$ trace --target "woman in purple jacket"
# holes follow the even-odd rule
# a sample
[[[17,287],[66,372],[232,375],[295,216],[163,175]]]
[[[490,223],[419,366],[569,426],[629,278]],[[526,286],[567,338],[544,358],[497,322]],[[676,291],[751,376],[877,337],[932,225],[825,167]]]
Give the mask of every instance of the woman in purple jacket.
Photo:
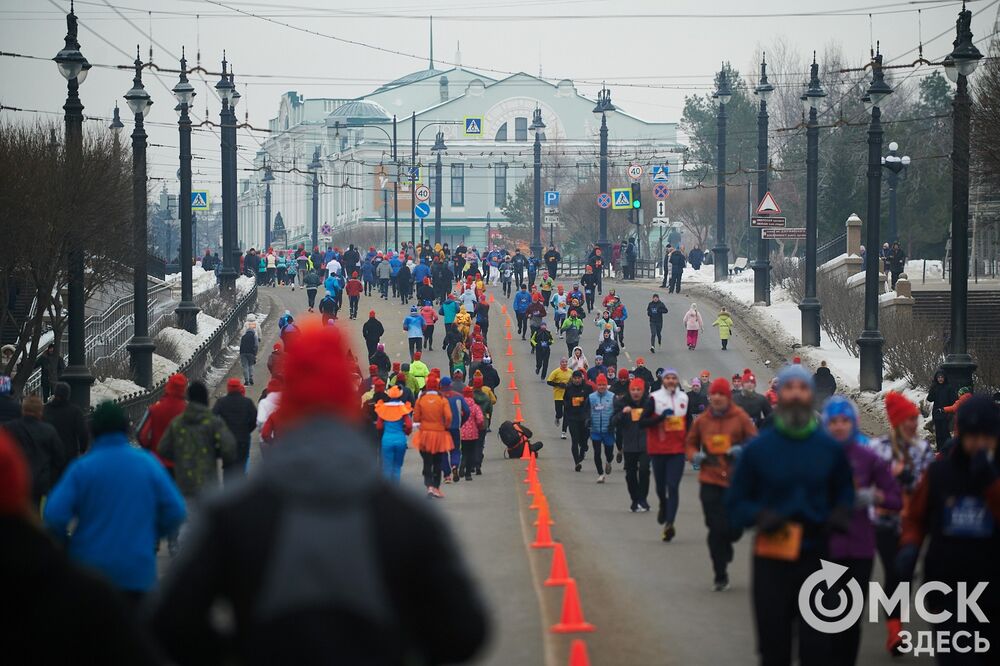
[[[875,508],[897,510],[902,507],[901,490],[888,465],[874,450],[867,446],[864,437],[860,432],[857,407],[850,399],[835,395],[826,402],[822,415],[824,428],[831,437],[843,445],[852,469],[855,488],[855,507],[847,533],[835,533],[830,536],[829,551],[831,559],[847,568],[847,574],[856,581],[866,593],[871,575],[876,546],[873,518]],[[839,635],[833,646],[834,656],[832,663],[850,666],[856,662],[861,635],[861,623],[864,618],[860,618],[854,625]]]

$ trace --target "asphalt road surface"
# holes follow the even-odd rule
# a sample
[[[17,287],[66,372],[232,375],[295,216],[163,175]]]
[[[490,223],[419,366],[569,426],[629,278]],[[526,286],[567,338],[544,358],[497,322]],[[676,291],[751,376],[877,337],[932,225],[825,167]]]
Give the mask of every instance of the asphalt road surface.
[[[441,487],[447,498],[436,503],[451,525],[475,578],[480,582],[494,620],[493,640],[476,664],[567,664],[570,639],[584,637],[593,664],[753,664],[757,662],[749,590],[749,539],[747,535],[736,545],[736,556],[730,570],[731,589],[721,593],[711,591],[712,577],[696,475],[688,466],[683,476],[676,540],[664,544],[654,512],[631,514],[621,465],[615,464],[607,483],[599,485],[589,456],[581,473],[574,472],[568,439],[563,441],[555,424],[551,388],[534,375],[534,360],[527,342],[513,340],[513,358],[505,356],[503,305],[511,304],[495,288],[488,343],[502,379],[493,424],[515,417],[506,364],[513,359],[525,422],[546,445],[539,459],[540,475],[551,508],[554,538],[564,544],[571,575],[577,580],[586,619],[598,627],[594,633],[565,636],[549,633],[549,627],[559,620],[563,589],[542,587],[551,563],[551,550],[532,550],[528,545],[535,535],[522,462],[505,460],[495,432],[488,433],[483,476]],[[771,375],[739,336],[740,321],[728,351],[721,351],[716,332],[709,327],[716,310],[702,307],[707,329],[694,352],[687,349],[681,319],[690,302],[688,294],[668,295],[655,284],[607,282],[604,289],[615,288],[630,311],[621,366],[634,367],[635,358],[643,355],[649,368],[676,367],[686,383],[702,370],[727,377],[748,367],[757,374],[759,387],[766,387]],[[386,327],[385,346],[392,360],[409,361],[401,322],[409,311],[396,300],[373,297],[362,297],[358,321],[343,319],[360,358],[365,358],[361,327],[371,308]],[[264,324],[262,350],[267,351],[276,336],[276,319],[286,308],[297,314],[306,311],[304,290],[260,288],[260,310],[270,314]],[[670,308],[665,318],[663,348],[649,354],[645,305],[656,291]],[[883,626],[867,625],[858,664],[893,663],[883,649]],[[411,449],[404,464],[403,485],[423,496],[420,457]],[[589,321],[581,345],[592,362],[597,342],[597,330]],[[266,354],[261,352],[257,384],[249,393],[256,398],[266,383]],[[437,348],[423,356],[429,366],[446,367],[445,353]],[[557,339],[549,369],[556,367],[563,346]],[[573,282],[563,280],[568,292]]]

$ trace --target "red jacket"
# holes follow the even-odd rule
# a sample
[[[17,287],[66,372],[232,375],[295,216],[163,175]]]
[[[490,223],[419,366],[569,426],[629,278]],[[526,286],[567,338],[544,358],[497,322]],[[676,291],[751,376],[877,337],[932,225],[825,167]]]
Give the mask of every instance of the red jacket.
[[[649,425],[647,431],[647,451],[649,455],[676,454],[685,454],[686,417],[688,404],[688,397],[679,387],[671,395],[664,387],[650,393],[656,415],[662,417],[654,423]],[[672,410],[672,414],[666,413]]]
[[[148,415],[138,436],[138,440],[141,446],[150,450],[159,458],[158,451],[158,445],[167,428],[174,419],[185,410],[187,403],[183,397],[175,394],[166,394],[148,409]],[[173,468],[173,463],[160,457],[161,462],[168,468]]]
[[[360,280],[353,278],[346,283],[345,290],[348,296],[360,296],[363,291],[363,284]]]

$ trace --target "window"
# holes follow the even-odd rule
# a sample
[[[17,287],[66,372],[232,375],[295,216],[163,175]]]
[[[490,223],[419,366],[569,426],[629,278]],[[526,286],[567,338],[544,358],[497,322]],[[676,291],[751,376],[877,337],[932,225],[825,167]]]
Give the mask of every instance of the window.
[[[592,176],[592,164],[588,163],[577,163],[577,178],[578,184],[582,184],[590,180]]]
[[[464,206],[464,164],[453,164],[450,166],[451,172],[451,206]]]
[[[438,185],[436,175],[436,168],[432,165],[426,167],[422,167],[422,173],[427,173],[427,183],[431,193],[431,197],[428,203],[433,207],[437,201],[436,197],[438,196]]]
[[[498,208],[505,206],[507,197],[507,164],[503,163],[499,163],[494,166],[495,196],[494,206]]]
[[[526,117],[517,117],[515,120],[515,141],[519,142],[523,142],[527,141],[528,127],[528,121]]]
[[[507,124],[505,121],[500,127],[497,132],[495,136],[495,141],[500,142],[507,142]]]

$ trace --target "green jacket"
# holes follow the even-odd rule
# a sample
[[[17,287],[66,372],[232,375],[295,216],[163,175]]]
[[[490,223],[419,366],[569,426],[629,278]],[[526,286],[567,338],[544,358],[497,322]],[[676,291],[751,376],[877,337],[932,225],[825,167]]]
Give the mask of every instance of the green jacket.
[[[720,313],[719,315],[712,325],[719,328],[720,339],[730,339],[733,326],[733,321],[728,313]]]
[[[208,407],[195,402],[189,402],[185,410],[171,422],[160,441],[158,448],[159,456],[174,463],[174,477],[179,490],[186,497],[195,497],[207,489],[217,487],[219,483],[217,460],[221,459],[224,465],[231,465],[239,462],[235,438],[223,420],[212,413]]]

